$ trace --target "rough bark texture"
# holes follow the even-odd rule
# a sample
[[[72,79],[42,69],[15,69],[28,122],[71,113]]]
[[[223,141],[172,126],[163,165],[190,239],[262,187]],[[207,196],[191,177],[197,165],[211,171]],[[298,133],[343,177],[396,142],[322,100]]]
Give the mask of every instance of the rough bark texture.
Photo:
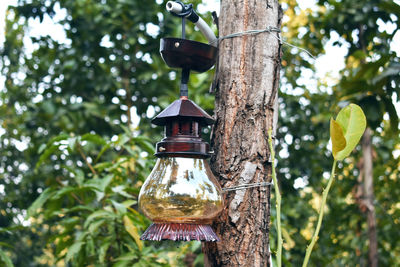
[[[370,267],[378,267],[378,249],[377,238],[376,217],[374,203],[373,174],[373,168],[372,145],[371,138],[372,132],[370,128],[367,128],[363,136],[362,142],[363,154],[363,168],[364,178],[363,189],[364,203],[366,207],[368,230],[369,248],[368,259]]]
[[[270,164],[267,134],[269,128],[276,129],[277,107],[277,98],[280,64],[280,45],[277,39],[277,32],[254,35],[249,35],[221,41],[219,47],[219,88],[216,92],[215,114],[216,119],[211,142],[215,152],[211,160],[211,165],[223,188],[243,184],[270,181]],[[209,243],[204,246],[206,266],[269,266],[270,187],[257,187],[244,190],[231,191],[225,195],[226,207],[214,226],[221,239],[219,243]],[[221,9],[219,21],[219,35],[223,36],[233,33],[249,30],[264,29],[269,26],[280,28],[282,14],[278,2],[274,0],[223,0],[221,4]]]

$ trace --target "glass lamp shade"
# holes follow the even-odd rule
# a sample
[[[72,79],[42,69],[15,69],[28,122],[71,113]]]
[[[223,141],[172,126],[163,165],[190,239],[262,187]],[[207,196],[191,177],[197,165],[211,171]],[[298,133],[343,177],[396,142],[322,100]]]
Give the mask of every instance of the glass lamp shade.
[[[158,159],[154,168],[142,187],[139,196],[139,204],[141,211],[155,223],[147,229],[141,238],[147,240],[160,240],[164,239],[181,240],[194,240],[217,241],[218,238],[209,225],[216,216],[220,213],[223,208],[223,198],[221,188],[211,171],[206,159],[200,158],[172,157],[163,157]]]

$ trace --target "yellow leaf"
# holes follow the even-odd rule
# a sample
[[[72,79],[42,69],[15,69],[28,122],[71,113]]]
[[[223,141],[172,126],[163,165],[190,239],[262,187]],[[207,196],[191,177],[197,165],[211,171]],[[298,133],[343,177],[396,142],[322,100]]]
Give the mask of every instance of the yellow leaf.
[[[288,250],[289,250],[295,246],[295,242],[294,241],[290,236],[289,232],[284,228],[282,228],[282,233],[284,241],[285,241],[283,245],[287,251]]]
[[[346,140],[344,136],[343,130],[339,124],[333,119],[331,117],[330,124],[330,134],[332,142],[332,153],[335,159],[336,159],[336,157],[338,152],[343,150],[346,146]]]
[[[143,245],[142,240],[141,242],[137,227],[135,226],[128,216],[124,216],[123,220],[124,222],[124,226],[127,232],[130,234],[137,244],[140,252],[141,250],[142,252]]]

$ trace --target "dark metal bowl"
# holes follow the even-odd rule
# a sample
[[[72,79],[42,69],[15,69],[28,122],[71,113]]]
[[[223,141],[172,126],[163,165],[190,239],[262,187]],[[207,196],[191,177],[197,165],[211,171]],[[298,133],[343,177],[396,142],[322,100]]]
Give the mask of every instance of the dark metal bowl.
[[[207,44],[185,39],[175,38],[162,38],[160,41],[160,52],[164,61],[169,67],[174,68],[190,69],[201,73],[206,71],[210,69],[215,63],[218,51],[217,48]]]

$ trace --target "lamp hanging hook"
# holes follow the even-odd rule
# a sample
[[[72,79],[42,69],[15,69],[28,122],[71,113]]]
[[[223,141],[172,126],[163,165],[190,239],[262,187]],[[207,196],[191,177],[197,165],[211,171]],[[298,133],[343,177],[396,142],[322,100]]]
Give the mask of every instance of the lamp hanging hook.
[[[185,4],[180,1],[167,1],[166,8],[168,12],[175,16],[180,17],[183,19],[188,19],[197,26],[202,33],[207,39],[210,45],[217,47],[218,42],[216,37],[214,33],[207,23],[194,11],[192,4]],[[182,27],[182,35],[184,35],[184,30]]]

